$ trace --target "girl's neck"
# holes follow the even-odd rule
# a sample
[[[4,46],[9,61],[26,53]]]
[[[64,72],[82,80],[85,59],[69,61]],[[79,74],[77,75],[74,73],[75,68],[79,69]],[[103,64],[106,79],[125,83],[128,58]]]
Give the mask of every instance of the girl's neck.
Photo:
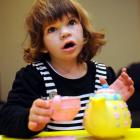
[[[55,61],[51,61],[50,63],[54,70],[60,75],[66,78],[71,79],[75,79],[83,77],[87,72],[87,64],[84,62],[80,63],[74,62],[64,62],[60,61],[62,62]]]

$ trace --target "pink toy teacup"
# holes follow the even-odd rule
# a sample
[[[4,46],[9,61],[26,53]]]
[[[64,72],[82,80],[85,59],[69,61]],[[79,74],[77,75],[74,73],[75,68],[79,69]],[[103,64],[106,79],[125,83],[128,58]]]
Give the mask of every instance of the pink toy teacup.
[[[51,107],[53,111],[52,119],[56,121],[68,121],[73,120],[79,111],[80,109],[80,99],[79,97],[71,96],[70,97],[66,96],[60,97],[62,96],[56,95],[51,101]]]

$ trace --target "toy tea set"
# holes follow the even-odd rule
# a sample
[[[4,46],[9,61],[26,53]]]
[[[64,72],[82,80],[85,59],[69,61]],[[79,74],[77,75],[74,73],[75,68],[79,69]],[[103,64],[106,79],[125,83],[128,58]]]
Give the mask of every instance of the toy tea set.
[[[95,137],[104,138],[114,138],[124,136],[127,132],[128,130],[131,126],[131,115],[127,107],[127,105],[125,101],[124,101],[119,93],[120,92],[114,91],[115,90],[109,88],[107,84],[103,85],[101,89],[97,90],[94,96],[90,97],[89,102],[85,111],[84,119],[83,124],[85,128],[89,133]],[[73,120],[80,109],[80,98],[76,97],[61,97],[58,95],[52,99],[52,107],[54,111],[52,118],[57,121],[66,121]]]

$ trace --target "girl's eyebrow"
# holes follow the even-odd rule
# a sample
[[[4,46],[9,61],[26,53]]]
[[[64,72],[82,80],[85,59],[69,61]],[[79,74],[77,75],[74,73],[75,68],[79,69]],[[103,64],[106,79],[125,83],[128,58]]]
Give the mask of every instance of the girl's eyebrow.
[[[67,15],[68,18],[76,18],[76,19],[78,18],[73,15]]]
[[[65,15],[63,15],[69,18],[77,18],[74,14],[68,13]]]
[[[56,24],[59,19],[57,20],[55,20],[49,23],[49,22],[44,23],[44,26],[42,27],[46,28],[47,27],[48,28]],[[67,14],[69,15],[63,15],[65,16],[69,19],[79,19],[77,17],[71,14]]]
[[[55,21],[53,21],[49,23],[49,22],[44,23],[43,28],[48,28],[56,24],[57,20]]]

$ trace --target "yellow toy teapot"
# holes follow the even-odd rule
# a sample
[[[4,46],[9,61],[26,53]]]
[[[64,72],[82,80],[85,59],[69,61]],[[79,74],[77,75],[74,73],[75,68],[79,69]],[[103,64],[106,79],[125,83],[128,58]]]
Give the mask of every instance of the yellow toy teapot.
[[[91,99],[90,100],[88,105],[85,111],[84,120],[84,126],[87,131],[91,134],[96,137],[103,138],[111,138],[124,136],[125,134],[131,126],[131,115],[127,107],[127,104],[122,100],[121,96],[118,92],[113,90],[114,89],[109,89],[108,85],[106,83],[101,89],[97,90],[94,96],[89,98]]]

